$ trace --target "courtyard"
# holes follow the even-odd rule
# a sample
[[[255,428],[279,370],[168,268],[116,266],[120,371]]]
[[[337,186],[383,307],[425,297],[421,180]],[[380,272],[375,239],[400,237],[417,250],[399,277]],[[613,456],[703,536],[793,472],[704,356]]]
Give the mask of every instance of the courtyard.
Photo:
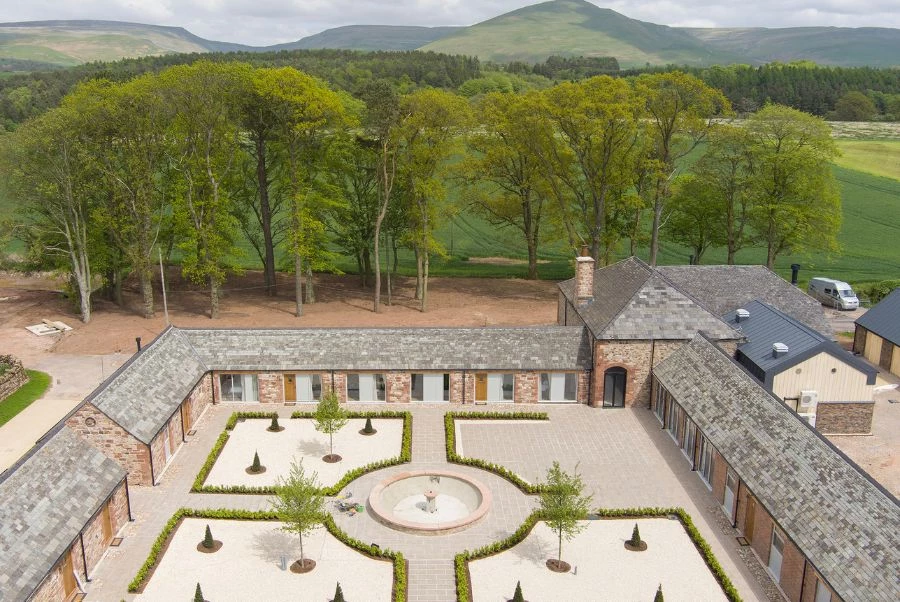
[[[190,492],[190,485],[234,410],[261,410],[260,406],[226,404],[209,407],[157,487],[131,487],[134,520],[118,534],[124,538],[120,546],[111,548],[87,584],[88,600],[149,600],[188,597],[200,581],[206,598],[213,601],[247,599],[241,592],[266,590],[266,600],[296,600],[299,591],[310,591],[309,600],[330,600],[338,580],[349,600],[390,598],[391,563],[368,558],[335,540],[323,529],[316,530],[310,554],[321,560],[311,573],[299,575],[280,569],[282,549],[298,554],[297,538],[273,530],[272,522],[212,523],[215,537],[227,544],[218,553],[194,561],[215,566],[185,570],[184,554],[195,554],[205,521],[196,529],[191,518],[179,529],[139,598],[126,591],[166,522],[180,508],[270,511],[270,496]],[[682,507],[689,515],[744,600],[778,600],[778,594],[751,553],[740,545],[718,504],[647,409],[598,410],[579,405],[562,406],[496,407],[497,412],[546,410],[549,421],[457,420],[457,453],[505,465],[528,481],[541,480],[555,458],[569,471],[577,465],[597,508]],[[404,471],[450,469],[481,481],[491,492],[494,503],[484,518],[461,532],[431,537],[399,531],[376,521],[367,508],[356,514],[338,511],[330,498],[328,506],[337,527],[352,539],[401,552],[408,563],[408,600],[415,602],[456,600],[454,555],[497,542],[515,531],[538,505],[537,496],[528,495],[497,474],[469,466],[446,464],[444,412],[477,409],[446,404],[404,405],[413,415],[412,462],[361,475],[343,488],[338,497],[351,496],[364,504],[375,485]],[[611,550],[627,537],[634,522],[625,520],[614,534],[565,543],[562,555],[572,554],[577,573],[555,574],[540,565],[546,527],[540,523],[521,546],[491,558],[471,562],[474,600],[497,600],[512,594],[508,581],[522,580],[527,600],[569,600],[553,580],[569,580],[584,587],[609,577],[588,569],[590,564],[606,564],[618,576],[617,561],[582,561],[578,546],[585,545],[590,558],[597,555],[605,537]],[[638,553],[650,576],[640,577],[633,599],[644,599],[661,582],[668,600],[720,600],[725,597],[695,550],[688,556],[700,564],[697,573],[714,584],[710,597],[682,596],[679,584],[653,559],[658,553],[679,568],[690,540],[656,534],[650,525],[644,538],[652,543],[648,552]],[[481,590],[478,563],[503,562],[513,557],[520,566],[495,584],[504,591]],[[290,432],[289,408],[279,408],[283,433],[265,432],[269,420],[248,420],[247,440],[260,442],[261,461],[268,442]],[[305,448],[311,461],[322,454],[322,447],[292,445],[286,448],[301,458]],[[361,576],[378,588],[361,595],[352,583]],[[268,529],[271,547],[268,552],[252,542]],[[589,534],[621,521],[591,521]],[[334,451],[349,459],[351,447],[341,447],[336,436]],[[678,521],[643,519],[657,525],[670,524],[684,532]],[[235,464],[242,474],[252,458],[252,452]],[[357,424],[345,427],[347,437],[359,437]],[[229,546],[240,558],[219,557]],[[234,578],[249,585],[228,587]],[[379,571],[384,571],[388,585],[383,587]],[[384,452],[396,456],[397,445]],[[241,588],[258,582],[257,590]],[[350,405],[348,409],[373,409]]]

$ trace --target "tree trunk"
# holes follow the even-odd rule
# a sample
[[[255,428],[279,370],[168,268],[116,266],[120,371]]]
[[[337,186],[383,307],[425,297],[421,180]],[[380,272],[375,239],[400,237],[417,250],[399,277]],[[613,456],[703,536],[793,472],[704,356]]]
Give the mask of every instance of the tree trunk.
[[[659,190],[657,190],[654,206],[653,220],[652,224],[650,248],[649,261],[649,266],[656,266],[657,262],[658,249],[659,245],[659,232],[662,213],[662,198]]]
[[[368,279],[372,272],[372,267],[371,254],[367,248],[362,251],[363,265],[363,274],[362,283],[364,288],[368,286]]]
[[[118,269],[114,269],[112,272],[112,287],[111,291],[112,295],[112,299],[115,304],[120,307],[124,307],[123,288],[123,276],[122,271]]]
[[[386,296],[387,294],[386,304],[391,307],[392,303],[392,272],[390,268],[386,271]],[[389,244],[387,253],[388,255],[388,263],[390,263],[390,251],[391,247]],[[385,237],[390,241],[390,236]],[[396,247],[394,247],[394,251],[396,254]]]
[[[398,249],[396,237],[391,237],[391,242],[393,258],[393,264],[392,266],[393,274],[396,275],[398,271],[399,266],[398,257]]]
[[[421,296],[421,310],[423,313],[427,312],[427,297],[428,281],[430,261],[429,253],[428,253],[427,248],[424,252],[423,269],[422,298]]]
[[[219,289],[214,277],[211,276],[209,281],[210,285],[211,303],[211,310],[210,319],[217,319],[219,316]]]
[[[306,290],[305,303],[311,304],[316,302],[315,291],[313,281],[313,273],[311,267],[311,263],[307,262],[306,271]]]
[[[422,252],[417,245],[414,250],[416,259],[416,282],[414,299],[421,300],[422,298],[422,284],[423,262]]]
[[[294,262],[295,284],[295,313],[296,317],[301,317],[303,314],[302,277],[302,260],[299,254],[295,254]]]
[[[303,538],[302,533],[299,534],[300,544],[300,562],[302,568],[305,559],[304,555]]]
[[[558,543],[558,559],[561,563],[562,561],[561,549],[562,547],[562,529],[559,530]]]
[[[260,215],[265,247],[264,274],[264,281],[267,295],[272,296],[276,295],[274,250],[271,223],[271,210],[269,201],[267,168],[266,163],[266,146],[264,137],[260,136],[256,138],[257,174],[260,202]]]
[[[382,160],[381,164],[382,172],[382,202],[380,210],[376,220],[374,235],[375,288],[373,303],[375,313],[380,313],[380,294],[381,280],[380,249],[379,245],[382,225],[385,218],[389,203],[395,175],[395,163],[392,159],[389,173],[388,160],[388,140],[384,139],[381,143],[382,147]]]
[[[153,318],[155,314],[152,281],[152,273],[149,268],[140,272],[140,287],[142,298],[142,314],[145,319]]]
[[[356,257],[358,272],[360,279],[360,284],[361,288],[366,288],[366,275],[363,268],[362,254],[362,250],[358,250],[356,253]]]

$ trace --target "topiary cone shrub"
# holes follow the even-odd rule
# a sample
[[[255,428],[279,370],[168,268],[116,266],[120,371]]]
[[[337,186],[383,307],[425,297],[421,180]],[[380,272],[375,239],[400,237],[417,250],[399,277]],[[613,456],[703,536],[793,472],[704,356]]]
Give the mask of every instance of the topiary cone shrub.
[[[205,536],[203,542],[203,546],[208,549],[214,548],[214,541],[211,532],[210,526],[207,523],[205,530]]]
[[[202,541],[197,546],[197,550],[204,553],[213,553],[218,551],[223,546],[222,542],[214,539],[211,532],[210,526],[207,523],[205,530],[205,535]]]
[[[335,593],[332,602],[346,602],[339,582],[337,582]]]
[[[194,595],[193,602],[206,602],[204,599],[200,584],[199,585],[199,581],[196,586],[195,594]]]
[[[364,435],[374,435],[377,431],[372,425],[370,416],[366,421],[364,428],[359,432]]]
[[[260,474],[266,472],[266,467],[261,464],[258,454],[259,453],[255,451],[252,465],[245,470],[249,474]]]
[[[511,602],[525,602],[522,592],[520,581],[518,581],[516,586],[514,595]]]
[[[643,551],[647,549],[647,543],[642,540],[640,536],[638,524],[635,522],[631,538],[625,542],[626,549],[633,551]]]
[[[280,432],[285,429],[279,425],[278,419],[278,415],[276,414],[272,416],[271,423],[267,430],[271,432]]]
[[[658,588],[654,597],[654,601],[652,602],[664,602],[664,598],[661,586],[661,583]]]

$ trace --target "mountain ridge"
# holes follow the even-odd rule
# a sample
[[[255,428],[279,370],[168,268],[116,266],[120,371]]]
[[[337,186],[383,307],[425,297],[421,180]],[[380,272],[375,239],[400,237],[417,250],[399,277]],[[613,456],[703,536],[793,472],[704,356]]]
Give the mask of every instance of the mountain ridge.
[[[671,64],[702,66],[714,64],[784,62],[808,60],[824,65],[845,66],[900,67],[900,29],[886,28],[801,27],[785,28],[681,28],[637,20],[584,0],[555,0],[522,7],[470,26],[442,27],[375,25],[351,25],[333,28],[294,41],[264,47],[204,39],[182,27],[102,20],[50,20],[0,23],[0,65],[3,59],[68,66],[86,62],[185,52],[260,52],[320,48],[362,50],[420,50],[479,56],[482,60],[543,62],[549,55],[578,56],[614,56],[623,67]]]

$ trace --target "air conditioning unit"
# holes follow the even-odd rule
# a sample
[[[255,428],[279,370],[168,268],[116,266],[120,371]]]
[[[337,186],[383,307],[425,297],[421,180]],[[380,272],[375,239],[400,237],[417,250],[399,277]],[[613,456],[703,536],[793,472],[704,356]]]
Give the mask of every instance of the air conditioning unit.
[[[802,411],[802,409],[814,409],[817,403],[817,392],[813,390],[806,390],[801,392],[799,403],[799,407]]]
[[[797,415],[803,420],[807,422],[810,426],[815,427],[816,421],[816,414],[804,414],[802,413]]]

